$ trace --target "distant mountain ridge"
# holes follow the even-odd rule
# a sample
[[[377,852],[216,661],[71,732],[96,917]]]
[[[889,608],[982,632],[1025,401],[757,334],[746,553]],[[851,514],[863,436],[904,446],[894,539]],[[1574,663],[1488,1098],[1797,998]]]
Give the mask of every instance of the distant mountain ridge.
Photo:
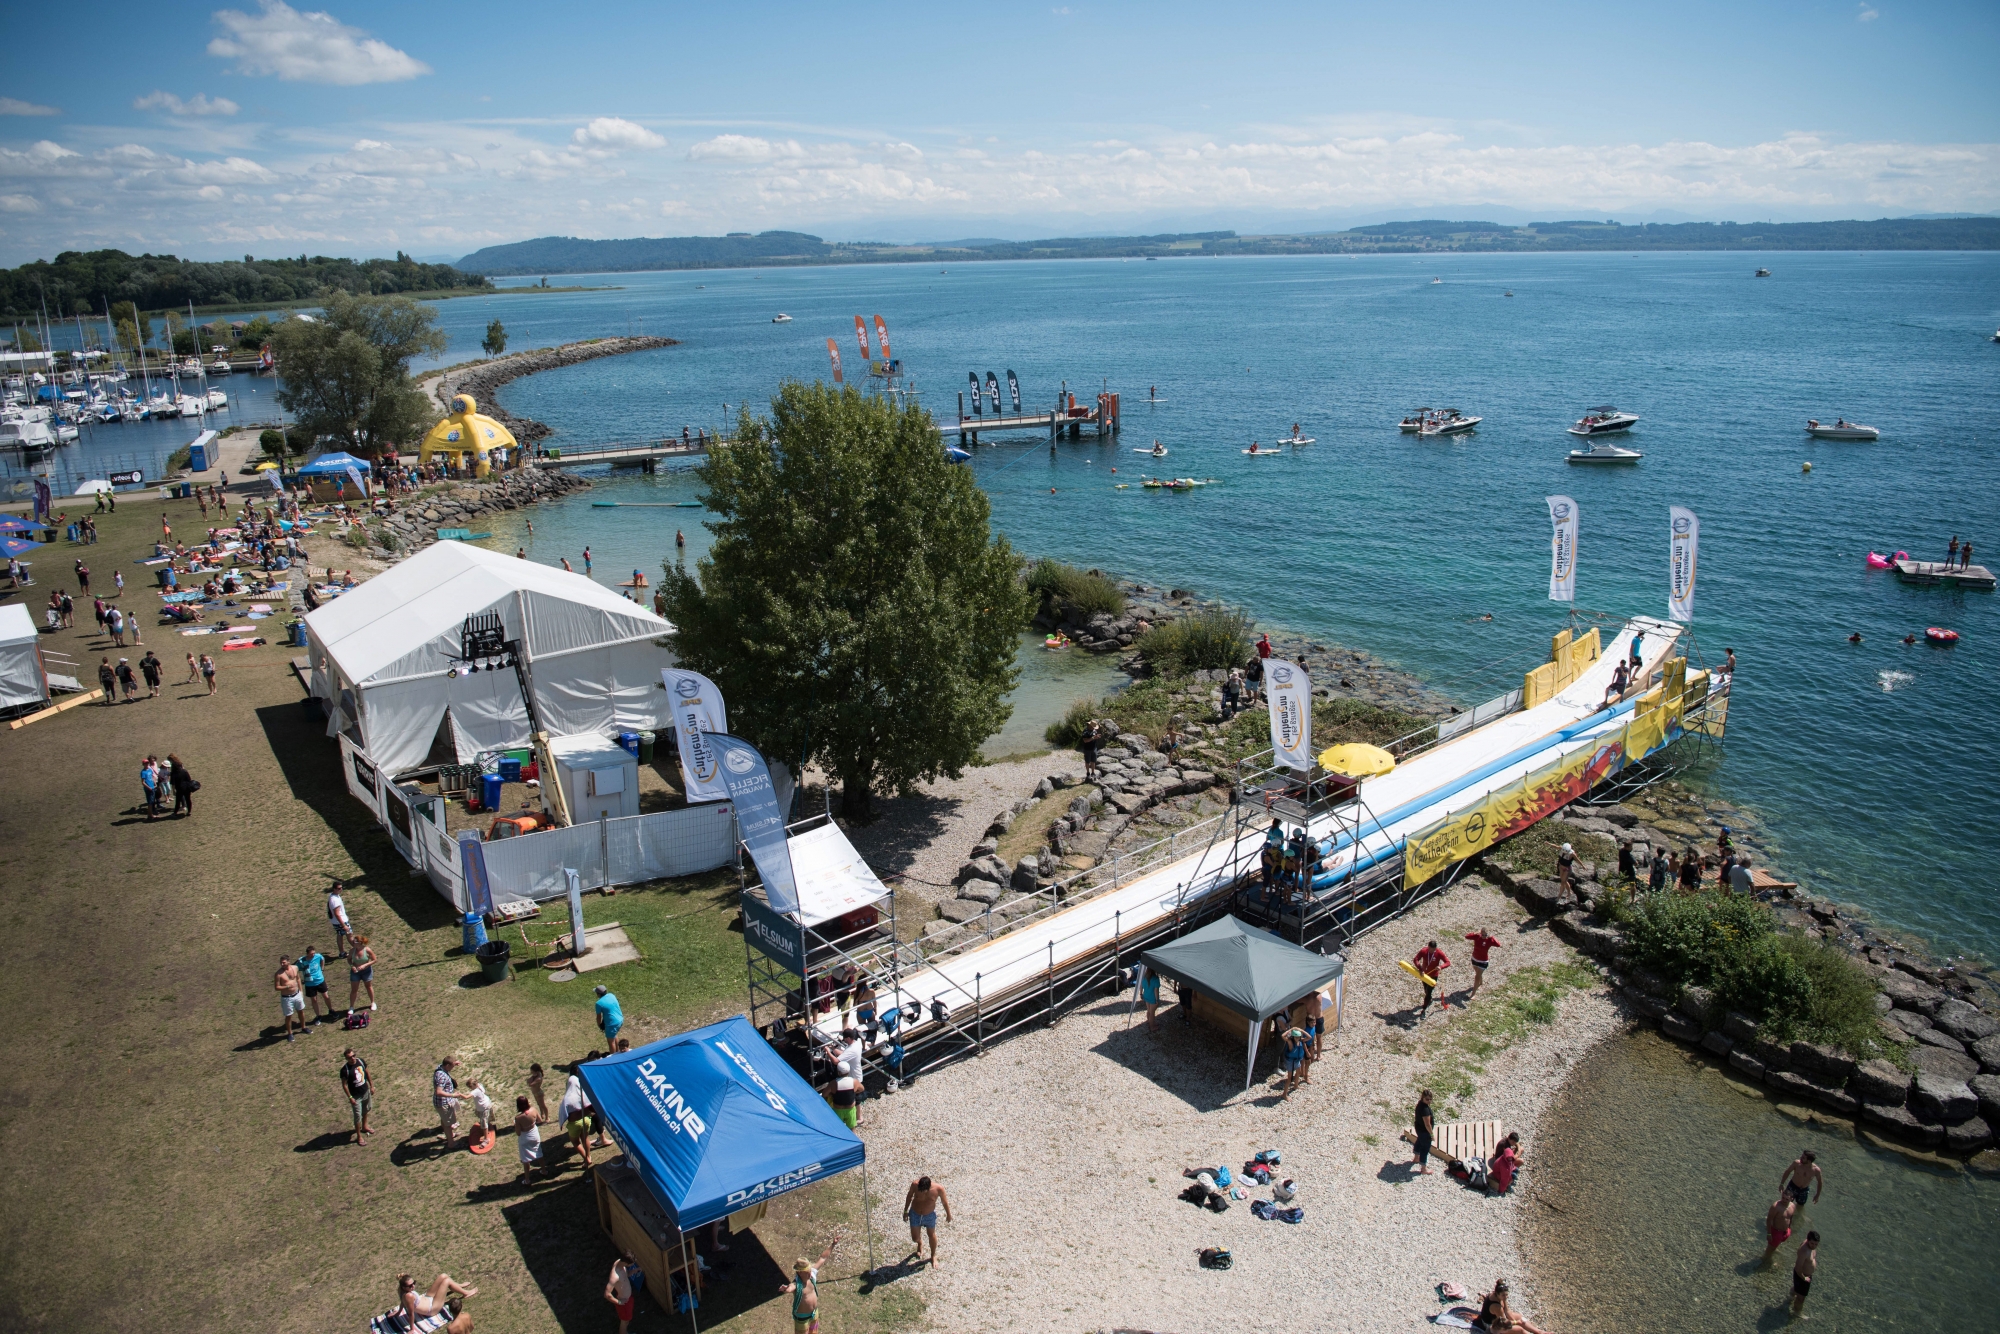
[[[456,261],[460,270],[492,276],[869,263],[1353,253],[1765,250],[2000,250],[2000,217],[1882,219],[1800,223],[1651,223],[1626,226],[1612,221],[1580,220],[1510,225],[1490,222],[1425,219],[1383,223],[1326,233],[1242,236],[1232,231],[1014,241],[988,240],[900,245],[883,242],[832,242],[797,232],[609,240],[545,237],[481,249]]]

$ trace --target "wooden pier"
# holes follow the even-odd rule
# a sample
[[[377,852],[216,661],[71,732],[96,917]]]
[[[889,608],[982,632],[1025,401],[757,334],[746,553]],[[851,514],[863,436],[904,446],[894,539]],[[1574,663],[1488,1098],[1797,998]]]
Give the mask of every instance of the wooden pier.
[[[1965,589],[1994,590],[1997,578],[1990,569],[1982,565],[1958,566],[1951,563],[1905,559],[1894,562],[1893,569],[1898,579],[1906,583],[1922,586],[1942,586]]]
[[[1058,405],[1050,412],[980,415],[966,415],[965,394],[960,391],[957,429],[960,445],[976,445],[981,433],[1029,430],[1047,433],[1052,444],[1065,433],[1071,439],[1079,438],[1086,426],[1093,428],[1099,438],[1120,433],[1121,425],[1118,393],[1098,394],[1095,404],[1078,405],[1074,394],[1061,396]]]
[[[663,460],[704,458],[712,447],[727,443],[711,436],[685,442],[674,438],[636,442],[610,442],[592,445],[567,445],[549,448],[531,458],[530,462],[535,466],[546,469],[600,465],[639,467],[650,473]]]

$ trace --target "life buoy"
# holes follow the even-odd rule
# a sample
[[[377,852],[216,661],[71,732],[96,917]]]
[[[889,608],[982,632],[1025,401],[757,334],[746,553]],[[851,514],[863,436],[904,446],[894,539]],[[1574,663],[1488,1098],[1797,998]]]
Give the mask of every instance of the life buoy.
[[[1956,643],[1960,638],[1958,631],[1933,626],[1926,629],[1925,638],[1932,644],[1947,645]]]

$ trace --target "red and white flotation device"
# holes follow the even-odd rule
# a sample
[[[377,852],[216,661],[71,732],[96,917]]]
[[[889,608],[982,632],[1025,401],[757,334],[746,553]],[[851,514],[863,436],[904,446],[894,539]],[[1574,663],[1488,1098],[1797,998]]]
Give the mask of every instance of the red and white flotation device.
[[[1945,645],[1955,644],[1960,638],[1959,633],[1954,630],[1934,626],[1926,628],[1925,639],[1934,644]]]

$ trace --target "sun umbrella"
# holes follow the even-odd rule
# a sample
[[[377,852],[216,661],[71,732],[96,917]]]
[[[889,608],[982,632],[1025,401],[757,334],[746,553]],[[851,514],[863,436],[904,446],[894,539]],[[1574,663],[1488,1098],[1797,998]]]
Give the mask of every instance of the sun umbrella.
[[[1365,778],[1387,773],[1395,767],[1396,760],[1387,750],[1362,743],[1349,743],[1331,747],[1319,754],[1318,759],[1322,769],[1354,778]]]
[[[48,526],[38,523],[32,523],[13,516],[0,517],[0,532],[27,532],[38,531]]]
[[[43,543],[17,538],[8,537],[0,539],[0,555],[10,558],[18,557],[28,551],[42,547]]]

